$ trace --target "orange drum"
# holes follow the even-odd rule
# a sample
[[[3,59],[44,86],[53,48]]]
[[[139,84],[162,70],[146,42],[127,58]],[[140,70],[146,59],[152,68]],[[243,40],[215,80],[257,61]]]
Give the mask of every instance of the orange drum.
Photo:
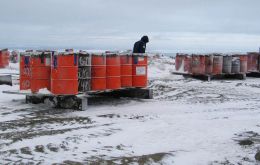
[[[118,54],[114,54],[115,53],[111,54],[106,54],[106,81],[106,88],[109,89],[120,89],[121,87],[121,71],[120,60],[120,56]]]
[[[124,87],[132,87],[132,67],[133,69],[132,60],[133,62],[132,58],[132,55],[130,54],[122,54],[120,55],[121,71],[121,86]]]
[[[51,70],[51,52],[38,52],[31,55],[31,68],[32,72],[31,77],[31,89],[32,93],[37,93],[40,89],[47,88],[49,91],[50,89]]]
[[[133,87],[138,87],[143,88],[147,87],[147,70],[148,58],[146,54],[133,54],[133,79],[132,84],[133,82]]]
[[[105,54],[92,54],[91,57],[91,90],[93,91],[97,91],[106,90],[106,58]]]
[[[27,90],[31,89],[31,73],[30,58],[30,54],[28,53],[22,53],[20,56],[20,90]]]
[[[78,55],[71,52],[64,52],[66,53],[61,53],[53,55],[52,56],[51,76],[51,92],[55,95],[74,95],[78,94]]]

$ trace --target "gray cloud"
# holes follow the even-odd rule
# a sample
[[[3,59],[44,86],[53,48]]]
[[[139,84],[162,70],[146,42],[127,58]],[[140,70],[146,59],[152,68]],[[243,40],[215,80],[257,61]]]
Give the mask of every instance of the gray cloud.
[[[260,24],[258,16],[258,8],[260,5],[260,0],[220,0],[216,1],[202,0],[96,0],[10,0],[6,1],[1,1],[0,20],[0,47],[79,47],[89,49],[131,49],[134,42],[144,34],[150,35],[151,40],[147,49],[151,50],[186,51],[246,51],[257,50],[260,43]]]

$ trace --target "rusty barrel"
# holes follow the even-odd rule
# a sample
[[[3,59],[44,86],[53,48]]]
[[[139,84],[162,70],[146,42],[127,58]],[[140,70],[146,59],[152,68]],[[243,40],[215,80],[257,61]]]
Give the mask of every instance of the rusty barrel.
[[[192,55],[192,65],[191,63],[192,69],[192,74],[197,75],[204,75],[205,73],[205,56],[203,55]]]
[[[205,55],[205,73],[210,75],[211,73],[212,75],[213,69],[213,55]]]
[[[78,91],[81,92],[86,92],[91,90],[91,54],[88,53],[84,51],[80,51],[78,54]]]
[[[259,53],[255,52],[249,52],[247,55],[247,71],[249,72],[253,72],[258,71],[259,63]]]
[[[120,54],[120,58],[121,70],[121,86],[124,87],[132,87],[132,70],[133,66],[132,62],[133,62],[132,54]]]
[[[37,93],[41,89],[47,88],[50,92],[50,88],[51,70],[51,52],[36,52],[31,55],[31,71],[32,69],[31,76],[31,89],[32,93]]]
[[[51,92],[55,95],[74,95],[78,94],[78,55],[71,52],[61,52],[63,53],[53,54],[52,57],[51,76]]]
[[[232,72],[232,56],[223,56],[223,73],[227,74],[231,74]]]
[[[240,72],[242,73],[246,73],[247,71],[247,55],[239,55],[240,61]]]
[[[106,87],[107,89],[111,89],[115,90],[116,89],[120,89],[121,87],[121,71],[120,58],[119,54],[115,53],[107,53],[106,56]]]
[[[31,72],[30,59],[31,54],[29,53],[21,53],[20,56],[20,81],[19,79],[20,83],[20,90],[30,90],[31,88]]]
[[[215,75],[222,74],[223,66],[223,56],[219,55],[214,55],[213,60],[213,74]]]
[[[138,87],[142,88],[147,87],[147,70],[148,70],[147,66],[148,62],[148,58],[147,54],[133,54],[133,70],[132,68],[133,77],[132,84],[133,82],[133,87]]]
[[[106,90],[106,56],[105,54],[101,54],[95,53],[96,54],[91,54],[91,90],[94,91],[99,91]]]
[[[191,56],[186,55],[184,59],[184,72],[191,73],[192,72],[191,69],[191,60],[192,62]]]
[[[237,56],[233,56],[232,59],[232,73],[238,74],[239,72],[240,74],[240,58]]]
[[[9,53],[8,49],[4,49],[0,50],[0,68],[4,68],[8,66],[9,66],[9,61],[10,51]]]

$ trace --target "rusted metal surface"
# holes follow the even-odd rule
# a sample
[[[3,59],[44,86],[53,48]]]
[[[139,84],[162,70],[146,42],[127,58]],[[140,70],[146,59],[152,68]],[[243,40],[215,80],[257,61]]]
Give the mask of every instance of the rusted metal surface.
[[[205,56],[203,55],[192,55],[192,74],[195,75],[201,75],[205,74]]]
[[[246,73],[247,71],[247,55],[241,55],[239,56],[240,60],[240,72],[242,73]]]
[[[247,70],[248,72],[252,72],[259,71],[259,53],[255,52],[249,52],[247,55]]]
[[[192,59],[191,56],[187,56],[189,55],[185,56],[184,61],[184,72],[191,73],[192,72],[191,67],[191,63]]]
[[[223,66],[223,56],[219,55],[214,55],[213,62],[213,73],[214,75],[221,74],[222,74]]]
[[[205,58],[205,73],[208,74],[212,74],[213,70],[213,55],[206,55]]]

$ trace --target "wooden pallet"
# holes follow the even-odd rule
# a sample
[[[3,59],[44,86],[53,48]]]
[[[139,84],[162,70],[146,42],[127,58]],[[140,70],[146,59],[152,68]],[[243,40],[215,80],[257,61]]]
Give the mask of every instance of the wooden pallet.
[[[260,72],[255,71],[251,71],[247,73],[247,77],[251,77],[260,78]]]
[[[172,72],[172,74],[181,75],[182,75],[186,78],[193,78],[206,81],[210,81],[214,79],[234,79],[245,80],[246,78],[246,73],[240,73],[234,74],[236,73],[226,74],[219,74],[213,75],[209,74],[193,75],[195,74],[184,73]]]
[[[82,110],[86,110],[88,109],[88,105],[92,104],[109,99],[117,99],[121,97],[135,98],[142,99],[152,99],[153,97],[153,91],[152,89],[144,88],[127,88],[129,89],[125,89],[110,91],[84,93],[76,95],[56,95],[44,93],[31,94],[30,90],[24,91],[4,91],[2,92],[8,94],[25,95],[26,97],[26,103],[31,103],[35,104],[46,103],[51,104],[53,107],[58,108],[71,109]]]

